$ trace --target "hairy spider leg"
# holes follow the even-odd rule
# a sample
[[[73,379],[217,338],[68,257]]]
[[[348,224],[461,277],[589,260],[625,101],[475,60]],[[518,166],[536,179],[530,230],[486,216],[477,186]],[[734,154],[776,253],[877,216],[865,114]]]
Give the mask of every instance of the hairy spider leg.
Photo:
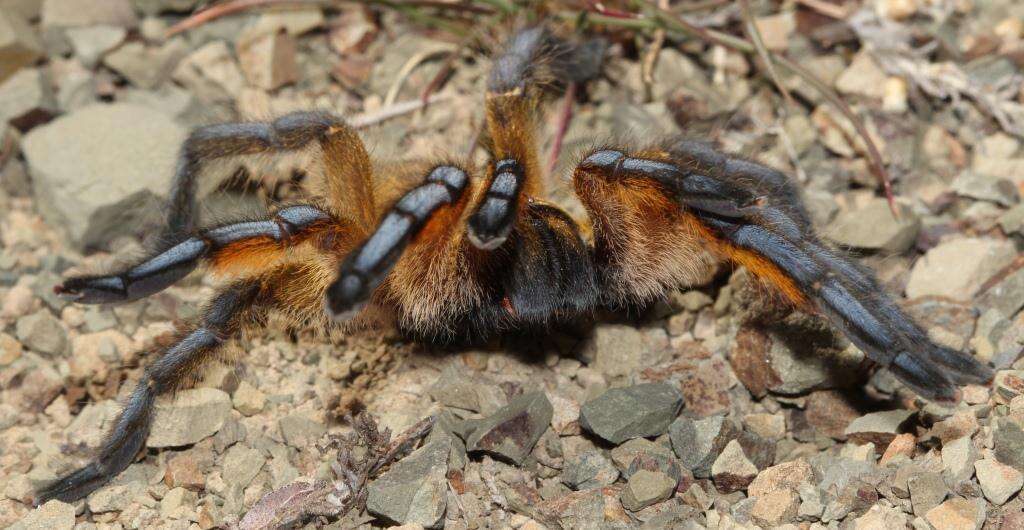
[[[162,355],[148,366],[104,440],[98,453],[92,462],[40,489],[36,498],[37,505],[54,498],[70,503],[89,494],[125,469],[144,445],[153,420],[154,404],[157,396],[174,391],[195,379],[199,375],[201,368],[230,337],[238,333],[246,320],[255,318],[259,299],[266,288],[256,280],[245,280],[221,289],[205,309],[197,324],[190,329],[179,334],[171,345],[162,351]]]
[[[269,220],[238,222],[203,230],[189,236],[117,273],[111,274],[74,277],[55,287],[56,294],[77,302],[90,304],[134,301],[154,294],[170,286],[195,270],[200,263],[208,263],[215,272],[249,275],[261,273],[284,258],[291,249],[315,237],[321,237],[330,232],[341,230],[347,232],[335,219],[319,208],[308,205],[295,205],[278,210]]]
[[[441,225],[437,212],[448,207],[449,211],[463,195],[469,181],[468,175],[460,168],[449,165],[442,165],[431,170],[422,184],[410,190],[385,213],[378,227],[365,241],[350,252],[340,265],[337,278],[329,287],[326,294],[326,309],[336,320],[347,321],[359,313],[394,267],[412,241],[417,238],[431,239],[428,234],[450,230],[451,224]]]
[[[170,191],[165,240],[175,242],[195,231],[197,220],[197,203],[196,199],[198,180],[205,166],[217,159],[247,155],[272,154],[300,150],[316,142],[322,147],[324,178],[321,192],[326,201],[326,207],[333,216],[351,221],[358,230],[365,234],[372,230],[376,223],[375,205],[372,182],[372,166],[365,148],[357,133],[339,117],[325,112],[294,112],[270,122],[253,122],[210,125],[196,129],[183,144]]]
[[[691,246],[699,241],[716,256],[742,265],[797,306],[820,311],[874,361],[893,370],[894,374],[921,396],[940,401],[954,401],[957,396],[955,385],[989,380],[993,372],[968,356],[936,344],[887,296],[870,274],[826,247],[814,236],[799,204],[788,204],[796,195],[758,193],[780,185],[774,171],[749,162],[731,164],[726,160],[718,167],[707,167],[708,153],[683,142],[664,150],[653,150],[632,155],[609,149],[596,151],[582,162],[576,172],[577,188],[586,207],[595,218],[595,232],[602,255],[599,266],[614,271],[631,267],[629,260],[636,254],[631,240],[655,238],[673,228],[657,225],[668,217],[689,233]],[[662,215],[655,224],[630,223],[616,226],[608,221],[625,198],[647,205],[648,210],[634,210],[633,215]],[[630,275],[612,274],[611,278],[629,281]],[[662,278],[661,286],[669,283],[669,278]],[[663,212],[675,209],[675,214],[667,215]],[[618,193],[609,192],[608,187],[615,187]],[[636,291],[636,286],[619,291]]]
[[[155,417],[154,406],[157,397],[193,386],[202,376],[210,361],[228,361],[231,350],[227,346],[229,342],[263,326],[269,313],[282,314],[298,324],[322,315],[322,299],[332,277],[338,253],[348,242],[334,234],[324,238],[310,252],[319,257],[281,265],[260,275],[238,280],[219,288],[193,324],[183,328],[167,343],[157,349],[158,356],[147,366],[142,377],[127,400],[93,460],[85,466],[43,487],[36,495],[37,506],[53,498],[70,502],[84,497],[123,471],[133,460],[144,445]]]

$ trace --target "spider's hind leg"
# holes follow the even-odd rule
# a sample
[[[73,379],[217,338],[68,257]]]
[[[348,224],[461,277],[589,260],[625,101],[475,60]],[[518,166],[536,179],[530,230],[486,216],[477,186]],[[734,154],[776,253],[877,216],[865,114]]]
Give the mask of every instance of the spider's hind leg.
[[[657,241],[667,233],[681,237],[689,249],[704,247],[720,258],[739,263],[798,307],[820,311],[875,362],[891,368],[896,376],[922,396],[943,401],[956,399],[956,385],[989,381],[993,371],[967,355],[933,343],[923,330],[890,299],[870,273],[824,245],[814,234],[794,187],[779,173],[761,165],[725,157],[697,144],[680,142],[662,150],[652,150],[632,155],[612,149],[596,151],[580,164],[575,175],[577,191],[594,220],[599,264],[605,271],[605,279],[624,279],[619,291],[638,291],[637,276],[624,275],[636,260],[651,260],[649,251],[635,241]],[[667,251],[654,259],[681,262],[686,258]],[[667,275],[666,267],[650,269]]]

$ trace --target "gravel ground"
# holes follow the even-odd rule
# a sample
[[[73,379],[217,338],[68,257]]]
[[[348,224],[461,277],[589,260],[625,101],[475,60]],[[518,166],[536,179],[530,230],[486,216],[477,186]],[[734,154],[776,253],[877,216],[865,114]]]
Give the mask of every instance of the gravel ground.
[[[395,14],[354,7],[242,13],[218,19],[169,39],[164,32],[202,2],[189,0],[0,0],[0,486],[0,528],[211,528],[235,525],[265,494],[301,480],[333,479],[338,450],[321,444],[326,435],[351,432],[344,415],[364,409],[397,434],[432,414],[438,421],[422,445],[370,483],[365,510],[335,521],[313,520],[310,527],[549,528],[1024,529],[1024,361],[1017,361],[1024,347],[1024,148],[1024,5],[1012,0],[752,3],[755,23],[768,49],[788,55],[832,86],[864,122],[894,182],[899,219],[893,217],[868,164],[867,147],[842,115],[802,78],[778,72],[796,102],[789,105],[752,57],[692,40],[666,40],[645,83],[650,39],[612,32],[604,76],[581,89],[556,173],[563,176],[586,148],[617,136],[642,139],[679,131],[784,169],[798,180],[820,232],[860,256],[938,342],[970,352],[1000,370],[991,387],[968,386],[954,409],[921,401],[818,319],[782,309],[739,270],[720,269],[708,281],[626,314],[601,314],[593,326],[552,332],[549,337],[511,338],[476,349],[431,347],[379,329],[341,337],[276,324],[234,348],[240,363],[217,366],[198,387],[163,401],[146,452],[110,484],[72,505],[54,501],[33,510],[33,489],[88,460],[142,370],[145,353],[214,290],[213,280],[196,275],[147,300],[116,307],[71,306],[51,293],[62,276],[109,266],[146,248],[183,137],[196,125],[239,119],[264,119],[297,109],[328,109],[355,118],[376,159],[483,156],[475,144],[487,61],[443,33],[427,31]],[[216,170],[223,178],[204,189],[207,220],[251,214],[300,192],[310,157],[300,156],[269,164],[246,160]],[[739,5],[725,5],[693,15],[701,25],[739,32]],[[402,110],[438,78],[437,102],[422,111]],[[543,141],[549,153],[559,104],[553,101]],[[484,47],[499,37],[480,35]]]

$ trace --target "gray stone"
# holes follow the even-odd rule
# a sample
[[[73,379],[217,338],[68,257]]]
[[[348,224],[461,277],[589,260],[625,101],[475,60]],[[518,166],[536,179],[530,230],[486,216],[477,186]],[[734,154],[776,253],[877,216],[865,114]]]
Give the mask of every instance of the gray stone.
[[[610,442],[618,444],[632,438],[657,436],[665,433],[683,406],[683,395],[671,385],[663,383],[646,383],[623,388],[612,389],[587,402],[581,407],[580,420],[581,427]]]
[[[261,450],[251,448],[241,444],[235,444],[225,453],[222,465],[222,478],[229,487],[245,488],[265,465],[265,456]]]
[[[1024,430],[1018,422],[1010,418],[1003,418],[996,421],[993,436],[993,452],[996,459],[1001,463],[1012,466],[1019,471],[1024,472]]]
[[[808,460],[815,473],[815,477],[821,477],[817,485],[820,490],[827,491],[834,487],[836,491],[844,490],[860,477],[875,475],[879,472],[878,466],[871,462],[842,457],[827,453],[817,453]]]
[[[977,298],[978,307],[998,310],[1007,318],[1011,317],[1024,307],[1024,268],[1020,268],[990,288]]]
[[[261,391],[246,381],[242,381],[233,394],[232,401],[235,409],[245,416],[251,416],[260,412],[264,409],[266,402],[266,395]]]
[[[202,4],[204,0],[133,0],[136,9],[145,14],[154,15],[168,12],[179,13],[187,13],[192,11]]]
[[[565,485],[575,490],[582,490],[610,485],[618,478],[619,472],[613,464],[599,451],[587,451],[566,460],[560,479]]]
[[[304,7],[286,10],[270,10],[264,11],[251,27],[247,30],[255,33],[284,31],[291,36],[299,36],[323,26],[325,20],[322,9],[316,6]]]
[[[19,71],[8,78],[0,85],[0,123],[8,123],[12,126],[22,131],[27,131],[51,119],[58,111],[57,103],[50,83],[42,68],[27,68]]]
[[[663,329],[657,328],[641,330],[632,326],[618,325],[600,325],[595,328],[592,336],[583,347],[580,354],[583,359],[593,363],[594,368],[611,380],[621,379],[631,376],[648,367],[657,365],[669,359],[669,345],[667,333]]]
[[[668,499],[673,493],[677,484],[676,480],[661,472],[644,470],[640,470],[631,476],[621,494],[621,501],[624,508],[633,512],[637,512],[646,507]]]
[[[941,454],[941,458],[944,470],[948,483],[954,485],[971,478],[974,473],[974,463],[978,458],[978,452],[970,436],[970,434],[944,444]]]
[[[1005,212],[999,217],[998,222],[1005,233],[1009,234],[1016,233],[1019,235],[1024,235],[1024,202],[1011,208]]]
[[[882,198],[874,198],[860,208],[845,210],[839,213],[825,232],[828,238],[841,245],[860,249],[879,250],[889,253],[901,253],[909,249],[913,244],[921,227],[921,221],[910,207],[900,204],[896,205],[901,219],[896,219],[890,210],[888,202]]]
[[[909,477],[907,482],[914,513],[919,516],[923,516],[930,510],[944,501],[949,491],[942,477],[939,473],[931,472],[923,472]]]
[[[319,422],[313,420],[303,414],[293,414],[279,419],[279,427],[286,442],[297,449],[304,450],[308,450],[311,446],[315,442],[327,432],[326,426]]]
[[[507,403],[507,397],[498,385],[492,381],[478,376],[470,372],[451,365],[445,368],[434,384],[429,388],[428,393],[434,400],[445,406],[477,412],[484,415],[492,414]]]
[[[1024,474],[1010,466],[1002,464],[994,459],[987,458],[975,462],[975,466],[977,477],[986,498],[995,505],[1002,505],[1012,496],[1018,492],[1024,484]]]
[[[799,485],[797,490],[800,497],[801,503],[798,509],[797,516],[803,519],[808,520],[819,519],[823,513],[824,507],[821,490],[808,482],[804,482]]]
[[[79,248],[97,246],[123,235],[144,234],[147,223],[158,222],[161,202],[159,198],[167,189],[175,168],[178,151],[187,134],[185,129],[161,112],[131,104],[98,104],[79,109],[48,124],[34,129],[23,140],[23,150],[30,167],[37,209],[51,225],[66,230],[73,244]]]
[[[152,448],[173,447],[192,444],[218,432],[230,417],[232,408],[230,397],[223,391],[211,388],[198,388],[179,391],[173,399],[157,400],[155,420],[147,441],[147,446]]]
[[[977,173],[970,171],[962,172],[952,183],[951,187],[958,195],[975,199],[993,202],[1005,206],[1011,206],[1019,202],[1020,198],[1014,183],[1008,179]]]
[[[238,48],[239,63],[242,70],[250,84],[265,90],[273,90],[297,81],[300,76],[296,59],[297,47],[295,39],[285,32],[274,32],[261,35],[249,40],[239,43]]]
[[[703,292],[694,290],[690,290],[683,293],[672,294],[671,299],[674,305],[691,312],[697,312],[705,307],[709,306],[714,302],[710,296]]]
[[[617,490],[612,488],[600,488],[575,492],[571,492],[540,503],[539,510],[544,517],[551,520],[551,526],[568,530],[600,529],[605,530],[623,530],[635,528],[634,522],[622,507]]]
[[[95,491],[87,497],[86,503],[90,511],[94,513],[100,513],[116,511],[123,511],[132,501],[135,495],[140,492],[140,488],[138,484],[123,484],[108,486]]]
[[[1018,253],[1012,241],[986,238],[961,238],[944,242],[930,250],[916,262],[910,274],[906,289],[907,297],[940,296],[962,301],[970,301],[984,283],[996,273],[1008,265],[1017,257]]]
[[[138,22],[130,0],[43,0],[41,12],[41,24],[44,29],[104,25],[110,25],[126,27],[134,27]]]
[[[902,432],[902,427],[914,414],[914,410],[899,409],[895,410],[868,413],[852,421],[843,432],[850,442],[859,444],[874,443],[876,447],[887,447],[896,435]]]
[[[725,447],[722,452],[715,460],[711,469],[711,474],[715,485],[720,492],[729,493],[746,488],[754,479],[758,473],[758,469],[747,457],[738,441],[733,439]]]
[[[433,443],[424,446],[392,465],[389,470],[369,485],[366,503],[367,511],[390,522],[398,524],[419,524],[426,528],[439,528],[443,525],[447,502],[447,478],[449,447],[443,443]]]
[[[12,526],[7,530],[71,530],[75,524],[75,506],[56,500],[51,500],[33,510]]]
[[[83,317],[85,330],[89,332],[97,332],[112,328],[118,325],[116,317],[110,309],[103,307],[91,306],[86,309]]]
[[[636,438],[617,446],[610,451],[611,460],[617,469],[624,474],[628,473],[638,459],[642,461],[652,460],[657,462],[664,472],[673,465],[677,468],[673,476],[679,477],[679,465],[669,447],[643,438]],[[641,462],[641,466],[647,462]]]
[[[37,352],[52,356],[59,356],[65,352],[68,344],[67,333],[62,323],[46,310],[41,310],[35,313],[19,318],[16,325],[16,336],[22,344]]]
[[[41,42],[24,18],[12,10],[0,9],[0,83],[2,83],[21,68],[32,65],[42,57],[43,46]]]
[[[143,89],[153,89],[164,83],[175,69],[180,61],[186,56],[188,49],[184,42],[180,39],[172,39],[158,47],[148,47],[140,42],[129,42],[103,57],[104,64],[124,77],[134,86]]]
[[[685,417],[680,417],[670,425],[669,434],[672,446],[683,467],[689,470],[697,477],[706,478],[710,476],[711,467],[718,455],[730,441],[739,437],[741,431],[735,422],[723,416],[715,416],[695,421]]]
[[[527,457],[550,424],[553,414],[553,407],[543,392],[532,392],[517,397],[493,414],[479,421],[473,430],[466,438],[466,449],[471,452],[481,451],[518,465]]]
[[[863,515],[855,519],[852,528],[866,530],[870,529],[875,530],[906,530],[909,525],[908,516],[902,512],[899,508],[880,504],[875,504]]]
[[[172,76],[200,101],[209,104],[228,101],[234,102],[246,86],[246,81],[232,52],[224,41],[216,40],[197,49],[180,61]]]
[[[105,54],[119,45],[124,41],[127,31],[123,26],[100,26],[69,28],[65,33],[76,55],[84,66],[88,68],[94,68]]]
[[[24,197],[31,194],[31,184],[25,164],[19,159],[15,157],[10,157],[0,168],[0,187],[9,195],[15,197]]]

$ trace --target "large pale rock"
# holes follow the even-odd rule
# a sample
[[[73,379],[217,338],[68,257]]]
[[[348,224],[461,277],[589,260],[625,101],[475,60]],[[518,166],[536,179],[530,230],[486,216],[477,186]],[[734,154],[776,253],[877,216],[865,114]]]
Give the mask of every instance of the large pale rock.
[[[138,21],[130,0],[43,0],[41,14],[41,24],[44,29],[101,25],[108,25],[128,27],[134,27]]]
[[[177,153],[186,136],[186,130],[162,112],[132,104],[90,105],[33,130],[24,138],[22,147],[29,164],[37,208],[50,224],[66,230],[70,240],[77,248],[96,247],[118,236],[142,233],[147,223],[159,219],[161,197],[166,191],[175,168]]]
[[[906,289],[907,298],[916,298],[930,295],[947,297],[955,300],[968,301],[976,294],[981,286],[996,273],[1011,263],[1018,254],[1012,241],[983,238],[963,238],[945,242],[931,249],[914,264]]]
[[[211,388],[196,388],[179,392],[174,399],[156,402],[156,418],[147,441],[147,446],[153,448],[182,446],[195,443],[219,431],[231,414],[232,405],[230,397],[223,391]]]
[[[9,530],[71,530],[75,524],[75,509],[73,505],[56,500],[52,500],[36,508],[20,521],[9,528]]]
[[[921,227],[921,221],[912,210],[904,205],[899,205],[900,219],[894,217],[886,200],[881,198],[875,198],[858,208],[842,211],[825,231],[828,238],[846,247],[874,250],[881,250],[891,253],[902,253],[911,247]]]

